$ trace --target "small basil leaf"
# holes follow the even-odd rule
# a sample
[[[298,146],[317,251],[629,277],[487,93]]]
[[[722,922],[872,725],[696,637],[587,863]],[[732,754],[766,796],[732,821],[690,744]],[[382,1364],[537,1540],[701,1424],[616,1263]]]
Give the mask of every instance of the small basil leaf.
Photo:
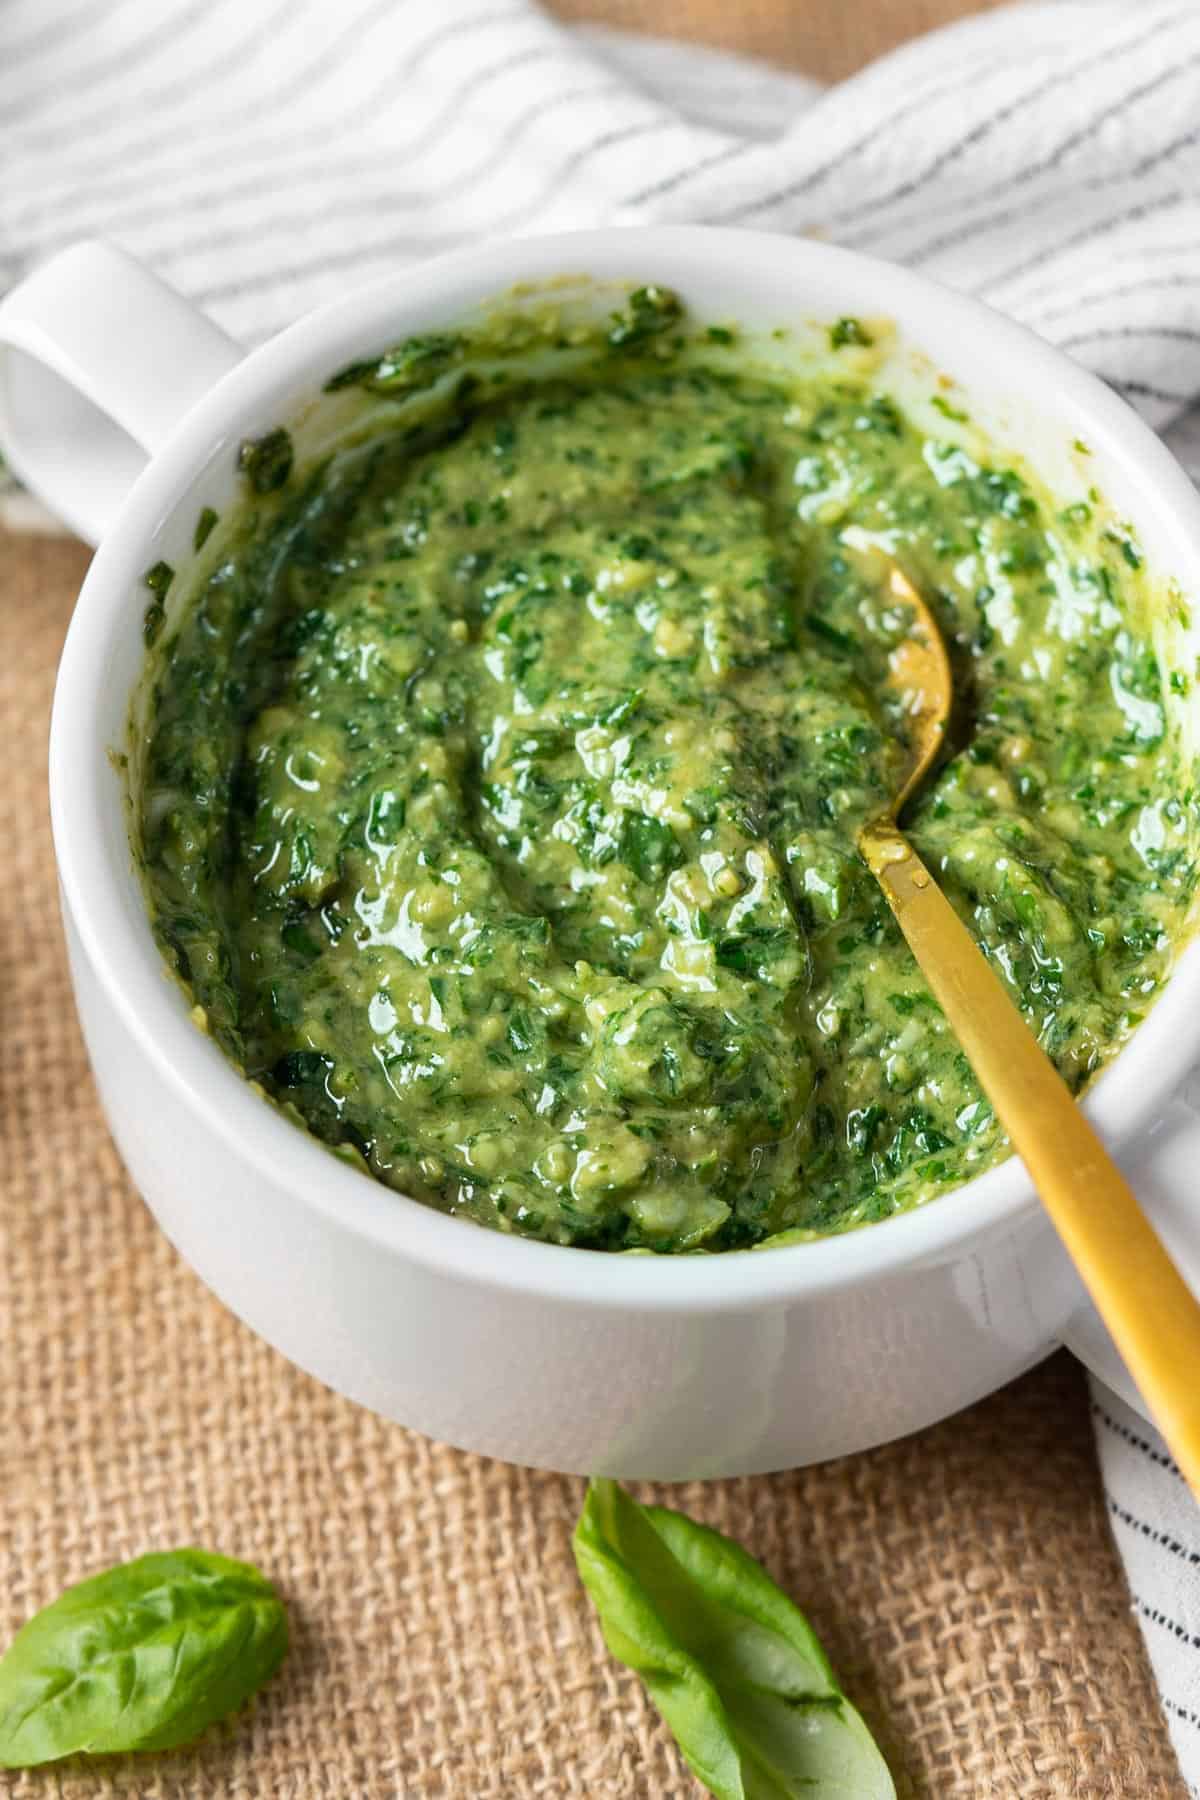
[[[657,885],[684,860],[683,853],[670,826],[657,818],[638,812],[626,812],[623,817],[619,839],[619,853],[642,881]]]
[[[272,1585],[252,1566],[194,1548],[144,1556],[75,1585],[25,1624],[0,1662],[0,1767],[32,1767],[75,1753],[105,1753],[174,1748],[192,1741],[212,1723],[241,1706],[277,1668],[288,1648],[286,1612]]]
[[[652,285],[646,285],[630,293],[627,311],[613,313],[607,336],[608,344],[615,349],[627,349],[641,344],[665,331],[682,319],[683,305],[678,295],[671,290]]]
[[[852,317],[842,317],[837,320],[830,329],[829,336],[831,346],[834,350],[847,346],[871,346],[874,340],[859,319]]]
[[[155,600],[147,606],[143,615],[143,639],[148,648],[155,644],[165,622],[165,609],[161,601]]]
[[[174,579],[175,572],[173,566],[160,559],[143,574],[143,584],[161,598],[166,595]]]
[[[280,426],[260,438],[244,440],[238,449],[238,470],[248,477],[251,486],[257,494],[264,495],[281,488],[287,481],[292,471],[294,460],[294,448],[290,434]]]
[[[752,1558],[730,1539],[669,1509],[640,1506],[611,1480],[592,1481],[572,1545],[580,1575],[597,1609],[606,1643],[615,1656],[640,1675],[692,1770],[719,1800],[894,1800],[895,1786],[863,1720],[841,1691],[827,1658],[805,1618]]]
[[[143,637],[147,647],[151,647],[157,640],[166,618],[164,601],[175,575],[173,567],[160,559],[143,574],[143,585],[151,591],[155,597],[145,610],[143,617]]]

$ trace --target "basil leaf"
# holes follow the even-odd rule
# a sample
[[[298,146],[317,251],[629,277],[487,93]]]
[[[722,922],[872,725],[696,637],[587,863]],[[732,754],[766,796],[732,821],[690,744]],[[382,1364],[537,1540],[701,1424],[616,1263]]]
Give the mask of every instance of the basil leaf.
[[[166,595],[174,579],[175,571],[173,567],[163,560],[159,560],[145,572],[142,579],[145,586],[161,598]]]
[[[629,294],[628,311],[612,313],[607,339],[610,346],[616,349],[627,349],[641,344],[658,335],[680,320],[683,313],[683,305],[678,295],[671,290],[648,284]]]
[[[835,350],[848,345],[869,347],[875,342],[859,319],[852,317],[843,317],[838,319],[830,329],[829,335],[830,345]]]
[[[288,480],[294,464],[294,448],[290,434],[280,426],[260,438],[243,440],[239,448],[237,465],[240,472],[247,476],[255,493],[265,495],[282,487]]]
[[[630,864],[637,876],[644,882],[658,884],[685,859],[671,827],[657,818],[638,812],[628,812],[623,815],[618,847],[622,859]]]
[[[672,1731],[689,1766],[718,1800],[895,1800],[893,1780],[861,1717],[840,1690],[831,1666],[806,1619],[752,1558],[730,1539],[670,1509],[640,1506],[611,1480],[592,1481],[572,1545],[580,1575],[597,1609],[606,1643],[613,1654],[638,1674]]]
[[[173,1748],[192,1741],[210,1724],[239,1707],[279,1666],[288,1644],[284,1606],[270,1583],[253,1567],[201,1549],[148,1554],[75,1585],[25,1624],[0,1662],[0,1767],[33,1767],[77,1752],[102,1753]]]
[[[164,601],[175,575],[173,567],[164,561],[160,560],[144,572],[142,579],[143,585],[151,591],[155,597],[145,610],[143,617],[143,637],[147,647],[151,647],[156,641],[166,617]]]
[[[380,357],[354,363],[339,371],[325,383],[325,392],[335,392],[351,386],[362,386],[376,393],[404,395],[412,391],[432,386],[459,356],[467,342],[461,334],[431,334],[412,337],[387,351]]]

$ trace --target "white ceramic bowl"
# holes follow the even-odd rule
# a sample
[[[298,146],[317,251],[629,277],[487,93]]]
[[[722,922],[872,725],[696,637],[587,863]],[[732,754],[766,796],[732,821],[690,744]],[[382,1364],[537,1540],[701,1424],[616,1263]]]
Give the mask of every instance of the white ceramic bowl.
[[[141,575],[158,557],[185,568],[198,510],[231,503],[238,441],[296,417],[331,372],[408,334],[453,320],[514,283],[582,273],[599,281],[652,280],[678,288],[699,315],[761,324],[890,313],[919,373],[932,363],[964,386],[973,416],[1057,483],[1086,439],[1091,477],[1136,529],[1152,564],[1200,597],[1200,501],[1166,450],[1118,397],[1040,341],[992,312],[900,269],[800,239],[687,228],[601,232],[488,246],[423,265],[318,312],[248,356],[117,250],[81,245],[34,275],[0,307],[0,444],[32,486],[99,547],[79,600],[60,668],[50,747],[53,823],[77,1001],[102,1100],[132,1175],[173,1243],[224,1302],[287,1356],[340,1391],[407,1425],[472,1450],[560,1470],[671,1478],[771,1470],[858,1450],[946,1416],[1021,1372],[1066,1336],[1117,1386],[1129,1387],[1017,1162],[1004,1165],[920,1210],[814,1245],[704,1258],[610,1257],[499,1236],[400,1197],[341,1163],[261,1101],[192,1022],[152,940],[130,853],[121,783],[112,763],[143,661]],[[1190,948],[1139,1033],[1087,1100],[1195,1285],[1200,1283],[1200,1236],[1190,1204],[1200,1122],[1175,1096],[1200,1051],[1200,949]],[[1195,658],[1197,646],[1167,640],[1163,656]]]

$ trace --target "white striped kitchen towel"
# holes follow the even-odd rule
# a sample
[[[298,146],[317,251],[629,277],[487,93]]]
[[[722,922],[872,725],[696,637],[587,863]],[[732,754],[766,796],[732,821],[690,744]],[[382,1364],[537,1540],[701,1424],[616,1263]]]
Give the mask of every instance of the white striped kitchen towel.
[[[1200,473],[1200,199],[1200,7],[1192,0],[1058,0],[994,11],[909,45],[832,90],[714,53],[557,27],[528,0],[338,0],[4,0],[0,8],[0,289],[53,250],[85,234],[106,234],[144,258],[247,342],[260,338],[352,284],[473,238],[619,222],[706,221],[812,233],[909,262],[1016,315],[1117,386]],[[1097,1432],[1112,1518],[1182,1766],[1200,1795],[1200,1520],[1159,1439],[1118,1401],[1096,1390]]]

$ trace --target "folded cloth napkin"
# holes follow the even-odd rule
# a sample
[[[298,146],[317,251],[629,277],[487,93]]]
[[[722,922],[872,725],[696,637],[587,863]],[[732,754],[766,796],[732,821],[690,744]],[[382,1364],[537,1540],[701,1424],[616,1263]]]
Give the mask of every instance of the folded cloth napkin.
[[[271,0],[4,0],[0,27],[0,289],[63,243],[104,233],[146,259],[244,341],[259,339],[352,284],[472,239],[619,222],[701,221],[811,233],[908,262],[1013,314],[1102,375],[1166,435],[1189,466],[1200,473],[1200,314],[1200,11],[1191,0],[1060,0],[993,11],[909,45],[832,90],[713,52],[558,27],[527,0],[444,0],[433,10],[406,0]],[[1096,1426],[1109,1505],[1180,1762],[1200,1795],[1200,1519],[1160,1440],[1136,1415],[1098,1388]]]

